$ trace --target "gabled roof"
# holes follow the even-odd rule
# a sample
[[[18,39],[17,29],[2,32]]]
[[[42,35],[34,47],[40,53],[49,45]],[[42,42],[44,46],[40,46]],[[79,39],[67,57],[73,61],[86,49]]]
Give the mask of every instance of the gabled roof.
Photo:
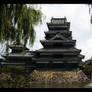
[[[62,35],[60,33],[58,34],[57,34],[53,37],[49,40],[67,40],[67,38],[66,38]]]

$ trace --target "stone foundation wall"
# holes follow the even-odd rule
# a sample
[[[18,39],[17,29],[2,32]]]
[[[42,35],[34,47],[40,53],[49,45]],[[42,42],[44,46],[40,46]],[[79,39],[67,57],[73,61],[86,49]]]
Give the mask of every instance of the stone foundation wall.
[[[39,70],[38,72],[38,70],[34,70],[29,76],[29,80],[34,82],[45,83],[63,83],[67,84],[68,83],[72,83],[76,82],[79,83],[88,82],[89,80],[86,75],[82,72],[82,70],[67,71],[43,71]]]

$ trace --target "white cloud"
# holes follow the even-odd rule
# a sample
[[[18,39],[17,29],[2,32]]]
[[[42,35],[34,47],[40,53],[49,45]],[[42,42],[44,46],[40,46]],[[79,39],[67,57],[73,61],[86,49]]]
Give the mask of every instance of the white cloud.
[[[92,56],[92,37],[86,41],[84,41],[84,43],[78,45],[78,48],[82,49],[82,54],[86,55],[85,56],[85,60],[90,59]]]

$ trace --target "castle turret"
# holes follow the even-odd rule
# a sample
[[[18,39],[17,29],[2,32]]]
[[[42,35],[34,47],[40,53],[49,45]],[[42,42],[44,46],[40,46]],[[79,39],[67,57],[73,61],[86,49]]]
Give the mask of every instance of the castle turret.
[[[47,23],[47,24],[49,31],[45,32],[46,37],[45,35],[46,40],[42,40],[40,41],[43,46],[43,48],[36,51],[36,56],[35,54],[33,58],[32,59],[34,63],[35,61],[36,68],[39,69],[64,69],[62,70],[73,69],[78,68],[80,63],[84,57],[84,56],[80,54],[81,50],[76,48],[76,40],[73,40],[72,37],[72,32],[68,30],[70,30],[70,23],[69,21],[68,23],[66,18],[52,18],[50,23]]]

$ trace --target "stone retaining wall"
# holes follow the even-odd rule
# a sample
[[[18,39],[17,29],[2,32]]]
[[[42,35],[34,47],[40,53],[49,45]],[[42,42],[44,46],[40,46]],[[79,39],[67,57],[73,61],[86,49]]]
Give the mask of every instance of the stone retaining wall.
[[[29,76],[29,81],[37,82],[44,83],[66,83],[64,84],[70,83],[74,83],[75,82],[79,83],[88,82],[89,80],[86,75],[82,72],[82,70],[67,71],[39,71],[41,70],[37,71],[39,70],[34,70]]]

